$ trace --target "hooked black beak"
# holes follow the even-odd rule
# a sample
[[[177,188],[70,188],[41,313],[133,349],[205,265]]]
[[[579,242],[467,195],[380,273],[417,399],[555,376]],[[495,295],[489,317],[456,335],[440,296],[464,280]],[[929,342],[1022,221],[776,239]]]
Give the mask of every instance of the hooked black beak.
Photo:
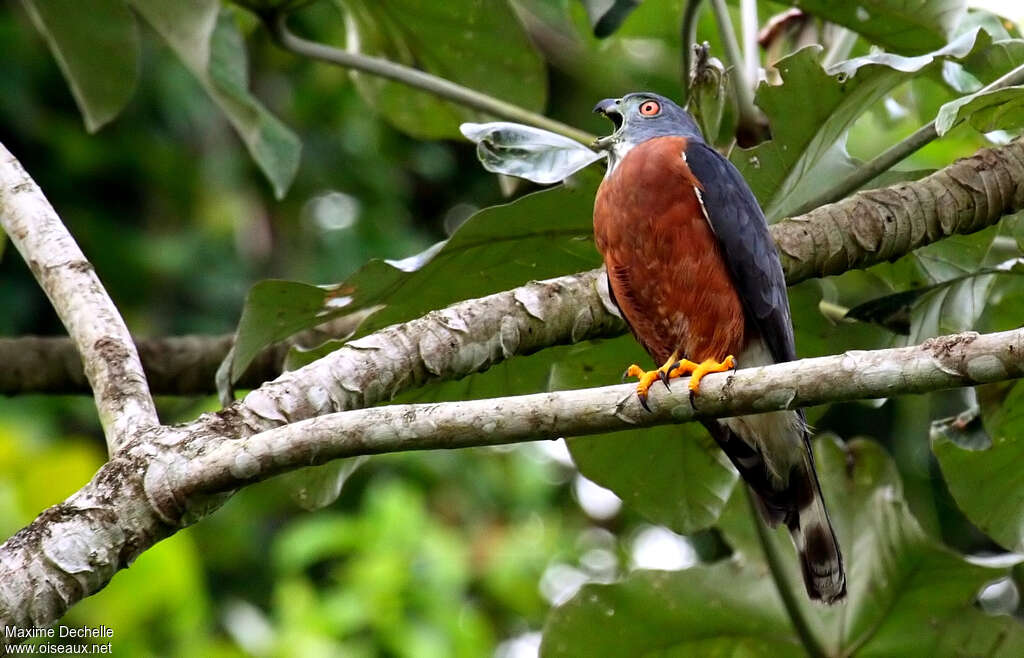
[[[619,109],[619,104],[622,99],[608,98],[596,104],[593,111],[603,115],[612,121],[615,127],[615,132],[622,128],[624,122],[624,118]],[[602,148],[607,148],[609,144],[613,141],[614,133],[613,134],[599,139],[595,142],[595,146]]]

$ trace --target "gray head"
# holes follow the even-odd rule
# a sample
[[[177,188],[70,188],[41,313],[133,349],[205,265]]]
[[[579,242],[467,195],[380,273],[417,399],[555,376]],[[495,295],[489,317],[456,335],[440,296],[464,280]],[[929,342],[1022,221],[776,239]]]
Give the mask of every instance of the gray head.
[[[609,151],[609,173],[632,147],[653,138],[668,136],[680,136],[703,143],[703,137],[698,126],[691,115],[671,100],[663,96],[649,92],[635,92],[618,99],[604,99],[595,106],[594,111],[608,117],[615,125],[616,129],[614,133],[595,142],[595,146]]]

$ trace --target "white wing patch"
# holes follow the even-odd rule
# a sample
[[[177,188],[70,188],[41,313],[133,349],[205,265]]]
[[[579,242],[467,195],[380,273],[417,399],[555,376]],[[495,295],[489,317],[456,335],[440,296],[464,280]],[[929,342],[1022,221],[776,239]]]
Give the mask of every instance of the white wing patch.
[[[704,202],[702,192],[700,188],[696,186],[693,186],[694,191],[703,215],[712,231],[712,233],[715,233],[715,228],[711,221],[710,217]],[[686,164],[687,158],[685,151],[680,153],[682,159]]]

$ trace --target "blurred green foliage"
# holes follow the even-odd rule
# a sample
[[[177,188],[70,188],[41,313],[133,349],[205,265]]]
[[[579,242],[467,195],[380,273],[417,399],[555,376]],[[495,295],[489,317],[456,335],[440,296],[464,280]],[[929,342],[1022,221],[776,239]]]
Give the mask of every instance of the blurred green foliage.
[[[33,175],[88,255],[135,334],[222,333],[236,328],[249,287],[267,277],[349,286],[353,310],[384,304],[361,331],[408,319],[438,306],[597,264],[587,228],[595,171],[548,191],[520,185],[511,204],[465,142],[426,140],[455,134],[456,121],[476,115],[398,86],[295,57],[276,48],[253,13],[209,0],[180,5],[155,1],[103,2],[85,25],[108,22],[109,32],[76,30],[83,5],[25,0],[29,11],[0,12],[0,140]],[[294,477],[241,490],[217,513],[146,552],[103,591],[74,607],[63,623],[112,627],[117,655],[432,656],[532,656],[547,618],[545,651],[553,655],[636,649],[659,633],[673,633],[677,651],[751,653],[800,651],[754,543],[749,517],[716,448],[696,426],[602,437],[576,437],[570,444],[579,469],[621,497],[587,483],[562,449],[545,445],[375,457],[350,474],[336,501],[312,514],[293,503]],[[1020,647],[1019,602],[977,610],[977,592],[1010,565],[973,565],[959,554],[1018,549],[1022,493],[1012,471],[998,469],[1018,453],[1018,389],[950,392],[808,410],[815,427],[858,442],[819,441],[825,488],[852,565],[850,610],[806,613],[832,638],[827,647],[893,653],[989,652],[983,635],[1007,636],[1005,651]],[[940,108],[1024,61],[1024,42],[1011,22],[943,0],[909,16],[902,0],[877,0],[867,18],[831,3],[792,3],[825,12],[781,30],[765,56],[795,68],[767,74],[773,85],[759,94],[774,140],[732,156],[777,217],[807,194],[936,117]],[[599,134],[608,129],[589,111],[596,99],[641,89],[681,95],[680,1],[487,0],[494,4],[343,0],[294,4],[290,27],[304,36],[417,65]],[[973,275],[1021,252],[1020,221],[925,248],[898,261],[794,287],[789,291],[801,357],[908,341],[886,325],[842,318],[845,308],[930,285],[943,285],[899,308],[913,341],[944,331],[1006,329],[1023,323],[1018,276]],[[105,459],[100,432],[88,399],[26,397],[0,401],[0,526],[8,535],[81,486]],[[630,338],[556,348],[501,364],[488,372],[406,393],[402,401],[452,400],[610,383],[639,352]],[[9,249],[0,262],[0,335],[60,334],[59,322],[16,253]],[[982,135],[974,128],[1016,130],[1020,120],[1000,110],[973,117],[904,161],[890,179],[915,178],[1012,133]],[[837,31],[820,17],[861,32],[845,56],[873,58],[825,72],[811,42],[834,48]],[[917,56],[981,25],[987,30],[953,57],[907,63],[876,48]],[[163,421],[185,421],[215,406],[213,399],[159,401]],[[968,441],[943,423],[928,442],[930,421],[966,410],[985,420]],[[718,30],[706,10],[698,21],[698,38],[720,54]],[[715,142],[728,149],[737,112],[727,103]],[[89,61],[88,53],[112,43],[131,52],[122,60]],[[932,611],[950,625],[912,643]],[[761,25],[789,6],[759,2]],[[741,618],[751,637],[722,640]],[[37,27],[62,49],[53,60]],[[316,300],[294,313],[316,315]]]

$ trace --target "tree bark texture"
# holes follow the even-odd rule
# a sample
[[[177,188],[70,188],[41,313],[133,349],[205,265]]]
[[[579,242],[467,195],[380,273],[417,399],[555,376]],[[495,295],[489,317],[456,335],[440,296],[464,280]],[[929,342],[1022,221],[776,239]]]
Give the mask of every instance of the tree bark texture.
[[[833,275],[901,257],[918,248],[955,234],[970,234],[997,223],[1002,216],[1024,209],[1024,139],[1005,146],[985,149],[919,181],[860,192],[847,199],[777,223],[770,227],[782,260],[789,285],[814,277]],[[73,345],[69,339],[28,337],[0,339],[0,363],[9,364],[0,374],[0,394],[37,393],[88,393],[89,389]],[[206,394],[215,393],[214,372],[230,346],[230,336],[189,336],[140,339],[137,344],[153,394]],[[277,345],[263,352],[241,379],[239,388],[253,388],[279,375],[288,345]],[[310,338],[300,339],[301,344],[310,344]]]
[[[603,273],[593,271],[523,286],[481,299],[465,301],[351,342],[318,361],[261,386],[230,407],[176,427],[138,424],[120,449],[80,491],[45,512],[0,547],[0,624],[25,628],[51,625],[74,603],[104,586],[112,576],[154,543],[214,510],[224,499],[222,492],[275,472],[334,457],[431,447],[462,447],[689,420],[864,397],[876,397],[1003,380],[1024,375],[1022,331],[982,336],[967,334],[935,339],[915,348],[846,354],[708,377],[693,409],[680,385],[672,394],[657,390],[652,397],[654,414],[641,411],[629,385],[444,405],[418,405],[360,410],[433,380],[460,378],[509,358],[554,345],[619,334],[625,329],[601,291]],[[876,223],[883,236],[878,242],[856,239],[848,245],[814,240],[868,221],[857,209],[888,207],[886,200],[852,198],[849,212],[803,222],[820,228],[806,240],[826,247],[793,256],[780,238],[790,280],[840,269],[835,260],[862,266],[895,255],[890,240],[911,248],[952,232],[976,230],[1021,205],[1024,175],[1006,173],[1013,185],[981,186],[985,194],[965,196],[965,203],[985,203],[944,223],[937,207]],[[988,171],[1001,170],[990,154],[992,150],[951,166],[967,165],[985,182]],[[36,228],[30,222],[18,237],[30,264],[43,245],[31,234]],[[69,285],[87,267],[61,267],[58,262],[57,287]],[[913,233],[922,213],[947,231]],[[0,214],[9,228],[11,190],[0,190]],[[123,382],[130,395],[145,384],[140,368]],[[64,313],[75,305],[63,294],[53,294],[54,305]],[[104,357],[87,351],[96,347],[76,339],[87,359]]]

